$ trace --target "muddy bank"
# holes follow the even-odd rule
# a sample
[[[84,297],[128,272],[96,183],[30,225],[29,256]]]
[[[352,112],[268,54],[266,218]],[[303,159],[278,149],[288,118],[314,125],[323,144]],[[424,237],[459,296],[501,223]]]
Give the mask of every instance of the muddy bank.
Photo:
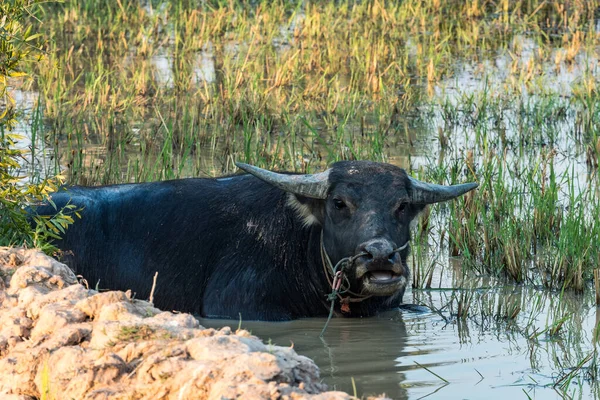
[[[349,399],[353,397],[343,392],[326,392],[326,386],[320,382],[318,369],[312,360],[299,355],[291,348],[267,345],[243,329],[235,332],[228,328],[218,330],[203,328],[192,315],[161,311],[145,301],[132,299],[129,292],[112,291],[99,293],[78,283],[75,275],[67,266],[34,250],[0,248],[0,372],[0,397],[4,399],[223,399],[233,398],[282,399]]]

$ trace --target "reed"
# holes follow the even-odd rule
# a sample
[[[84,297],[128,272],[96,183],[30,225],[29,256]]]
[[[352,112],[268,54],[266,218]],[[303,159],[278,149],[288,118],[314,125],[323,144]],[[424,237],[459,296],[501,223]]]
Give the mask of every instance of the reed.
[[[312,172],[340,159],[368,159],[398,163],[423,179],[446,184],[477,180],[481,189],[449,204],[433,207],[421,241],[415,244],[415,287],[430,287],[435,267],[427,253],[443,251],[462,258],[466,270],[554,288],[585,289],[600,258],[598,246],[600,208],[597,194],[600,112],[597,84],[599,38],[595,31],[596,1],[553,1],[501,2],[414,0],[399,2],[373,1],[258,2],[177,0],[142,2],[83,1],[45,4],[43,15],[45,34],[50,39],[44,64],[33,69],[40,101],[30,117],[31,133],[48,143],[48,151],[37,151],[38,157],[53,154],[44,174],[63,172],[74,185],[134,182],[190,176],[213,176],[235,172],[234,160],[299,172]]]

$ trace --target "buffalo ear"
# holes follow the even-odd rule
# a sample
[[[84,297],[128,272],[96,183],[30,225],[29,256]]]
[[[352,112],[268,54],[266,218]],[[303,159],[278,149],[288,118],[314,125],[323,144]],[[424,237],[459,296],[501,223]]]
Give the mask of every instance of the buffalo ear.
[[[428,204],[411,204],[410,227],[411,229],[415,229],[418,223],[421,218],[429,218],[430,208]]]
[[[324,210],[323,210],[325,201],[292,193],[288,193],[287,205],[292,208],[305,227],[313,225],[322,225]]]

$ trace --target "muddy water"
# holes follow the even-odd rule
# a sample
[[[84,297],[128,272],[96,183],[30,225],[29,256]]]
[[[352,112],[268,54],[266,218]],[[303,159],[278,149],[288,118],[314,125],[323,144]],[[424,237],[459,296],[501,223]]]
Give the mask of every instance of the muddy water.
[[[592,352],[596,310],[591,297],[560,294],[513,286],[487,288],[479,283],[480,288],[457,290],[441,289],[406,292],[405,302],[414,304],[373,318],[359,319],[336,318],[332,320],[323,339],[318,338],[326,319],[319,318],[277,323],[242,321],[241,326],[267,341],[280,345],[293,345],[296,351],[313,359],[320,366],[322,379],[331,387],[353,393],[355,388],[358,396],[384,393],[395,399],[419,399],[424,397],[450,399],[565,398],[598,398],[597,388],[590,387],[589,378],[593,371],[588,361],[580,371],[574,368]],[[201,320],[202,324],[209,326],[231,325],[235,330],[238,321]],[[565,318],[559,336],[553,336],[548,328]],[[461,303],[470,307],[467,318],[458,318],[457,312]]]

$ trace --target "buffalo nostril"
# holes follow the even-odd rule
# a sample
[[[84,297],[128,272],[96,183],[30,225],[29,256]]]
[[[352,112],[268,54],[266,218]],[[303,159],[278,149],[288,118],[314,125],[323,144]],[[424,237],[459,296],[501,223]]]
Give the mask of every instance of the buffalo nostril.
[[[366,253],[365,258],[370,261],[377,260],[385,260],[393,264],[396,255],[393,251],[393,244],[388,241],[384,240],[373,240],[366,243],[362,246],[362,251]]]

